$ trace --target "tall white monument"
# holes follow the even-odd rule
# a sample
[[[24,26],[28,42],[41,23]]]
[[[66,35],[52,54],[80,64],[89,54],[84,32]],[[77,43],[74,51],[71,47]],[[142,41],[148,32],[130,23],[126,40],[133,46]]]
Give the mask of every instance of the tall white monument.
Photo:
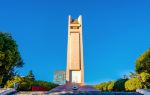
[[[84,72],[83,57],[83,51],[82,36],[82,16],[80,16],[76,19],[72,19],[71,16],[69,16],[68,21],[68,44],[67,57],[67,61],[66,76],[66,81],[70,83],[79,83],[84,84]]]

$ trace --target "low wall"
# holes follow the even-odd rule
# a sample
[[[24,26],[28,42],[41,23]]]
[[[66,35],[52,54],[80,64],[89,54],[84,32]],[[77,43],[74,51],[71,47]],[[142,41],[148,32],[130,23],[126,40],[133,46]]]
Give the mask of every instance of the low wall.
[[[44,87],[40,86],[32,86],[32,91],[48,91],[48,89]]]

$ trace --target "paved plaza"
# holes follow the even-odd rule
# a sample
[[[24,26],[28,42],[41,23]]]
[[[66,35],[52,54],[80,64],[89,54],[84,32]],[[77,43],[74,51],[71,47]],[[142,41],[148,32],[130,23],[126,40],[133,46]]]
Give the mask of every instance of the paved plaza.
[[[33,91],[28,92],[24,91],[23,92],[19,92],[16,94],[14,95],[144,95],[136,92],[102,92],[96,89],[91,86],[87,85],[79,85],[78,83],[78,88],[79,86],[78,90],[72,90],[72,87],[75,85],[73,84],[64,84],[66,85],[61,85],[49,91],[43,92],[37,92],[39,91],[35,92],[31,92]]]
[[[87,92],[73,91],[64,91],[60,92],[20,92],[14,95],[143,95],[145,94],[140,94],[136,92]]]

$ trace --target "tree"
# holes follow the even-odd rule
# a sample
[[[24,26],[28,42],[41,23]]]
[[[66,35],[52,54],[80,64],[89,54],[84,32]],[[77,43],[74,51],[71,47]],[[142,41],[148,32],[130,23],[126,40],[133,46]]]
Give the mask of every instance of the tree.
[[[132,78],[128,80],[125,82],[125,87],[126,91],[135,91],[135,90],[143,87],[143,85],[141,81],[139,80],[141,79],[136,78]]]
[[[142,72],[140,75],[140,79],[144,85],[144,88],[149,89],[150,87],[150,74],[148,73]]]
[[[136,64],[135,71],[139,74],[143,72],[145,72],[150,73],[150,49],[149,49],[141,55],[136,61]]]
[[[21,67],[23,66],[23,62],[21,58],[20,54],[18,50],[18,47],[15,41],[9,33],[4,33],[0,32],[0,85],[4,85],[9,78],[14,74],[14,68],[17,67]]]
[[[104,82],[96,85],[94,86],[95,88],[100,90],[103,91],[109,91],[113,90],[113,87],[112,86],[114,82],[112,81],[107,81],[109,82]]]
[[[104,91],[108,91],[108,87],[111,82],[109,81],[110,82],[106,82],[103,88]]]
[[[113,91],[114,89],[115,81],[111,81],[107,88],[108,90],[109,91]]]
[[[114,84],[114,90],[117,91],[125,91],[125,85],[124,87],[125,82],[129,79],[118,79]]]
[[[30,70],[27,76],[27,78],[32,79],[30,80],[35,80],[35,77],[32,71],[33,70]]]
[[[98,84],[94,86],[95,88],[101,90],[102,91],[106,91],[107,88],[106,87],[107,82],[103,82],[103,83]]]

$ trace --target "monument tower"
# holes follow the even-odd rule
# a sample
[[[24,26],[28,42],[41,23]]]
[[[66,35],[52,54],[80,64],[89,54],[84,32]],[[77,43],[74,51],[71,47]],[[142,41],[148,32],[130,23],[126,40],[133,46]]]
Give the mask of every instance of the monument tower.
[[[67,61],[66,76],[66,81],[70,83],[79,83],[84,84],[84,72],[83,57],[82,35],[82,16],[80,16],[76,19],[72,19],[71,16],[69,16],[68,21],[68,41],[67,56]]]

